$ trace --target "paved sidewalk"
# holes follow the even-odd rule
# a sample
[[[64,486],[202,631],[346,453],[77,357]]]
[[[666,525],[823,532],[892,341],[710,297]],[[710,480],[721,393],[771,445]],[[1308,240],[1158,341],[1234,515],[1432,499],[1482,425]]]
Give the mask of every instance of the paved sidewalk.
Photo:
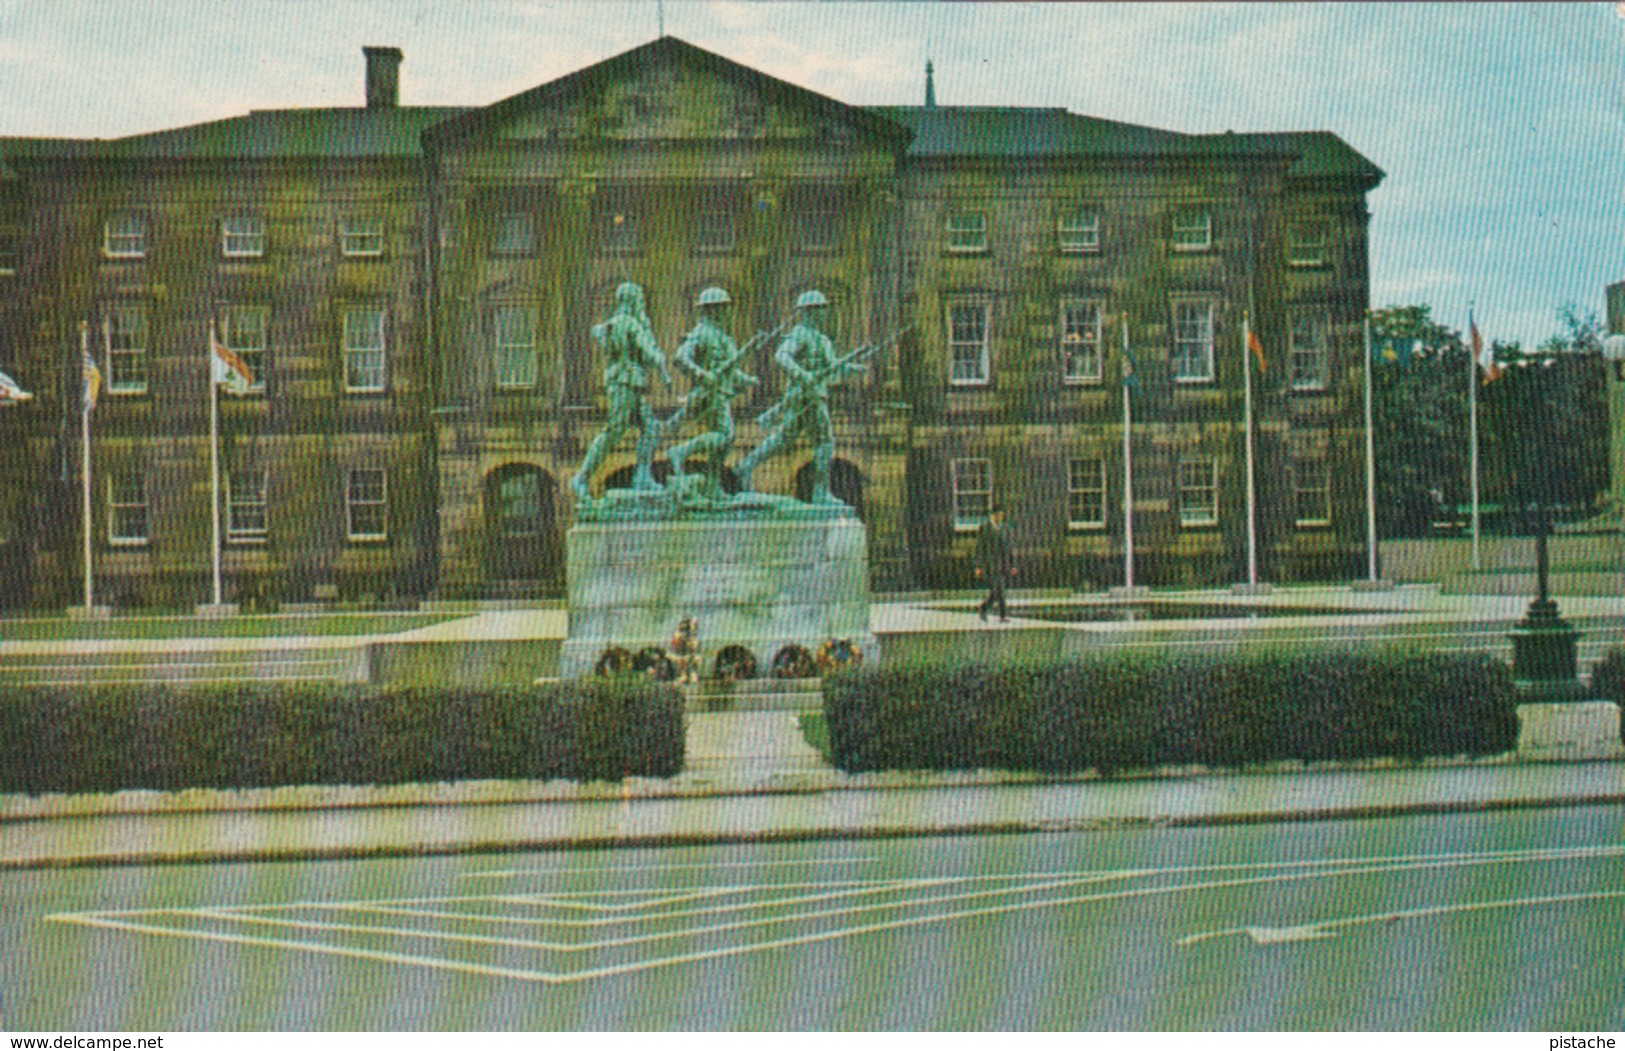
[[[342,857],[795,839],[1034,831],[1317,819],[1585,803],[1625,803],[1625,763],[1519,764],[1492,761],[1456,766],[1390,766],[1350,770],[1057,781],[992,773],[844,775],[829,769],[798,735],[793,712],[697,714],[691,718],[689,769],[669,782],[640,781],[523,802],[485,802],[453,785],[415,805],[334,806],[318,809],[167,811],[0,821],[0,869],[67,865]]]

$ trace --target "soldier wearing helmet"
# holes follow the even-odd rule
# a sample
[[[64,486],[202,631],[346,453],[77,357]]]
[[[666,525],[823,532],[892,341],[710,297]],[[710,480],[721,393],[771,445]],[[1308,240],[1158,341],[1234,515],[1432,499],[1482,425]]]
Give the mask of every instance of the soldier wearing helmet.
[[[714,500],[722,498],[721,475],[734,440],[735,430],[730,401],[745,387],[757,384],[758,379],[739,370],[741,351],[726,330],[726,313],[732,299],[724,289],[715,286],[704,289],[697,298],[698,321],[674,354],[674,363],[694,386],[662,428],[665,433],[676,437],[685,421],[692,417],[703,427],[701,433],[671,449],[668,455],[673,474],[673,484],[681,485],[689,456],[706,453],[705,495]]]
[[[736,467],[736,475],[741,491],[750,491],[754,469],[786,444],[804,433],[814,445],[812,503],[845,506],[829,489],[834,453],[833,429],[828,406],[828,387],[849,374],[866,370],[863,365],[838,359],[831,341],[824,331],[829,300],[818,290],[809,290],[796,299],[799,321],[779,345],[774,359],[790,376],[790,386],[782,400],[760,419],[764,421],[775,418],[780,421],[770,435]]]
[[[579,502],[590,501],[590,479],[606,455],[616,447],[634,424],[639,428],[634,490],[659,490],[651,469],[660,434],[660,426],[650,409],[647,394],[650,369],[657,369],[668,386],[672,383],[666,360],[656,341],[644,305],[644,291],[637,283],[625,282],[615,290],[616,306],[613,316],[591,329],[592,338],[605,352],[604,383],[609,399],[609,418],[603,431],[592,442],[582,465],[569,484]]]

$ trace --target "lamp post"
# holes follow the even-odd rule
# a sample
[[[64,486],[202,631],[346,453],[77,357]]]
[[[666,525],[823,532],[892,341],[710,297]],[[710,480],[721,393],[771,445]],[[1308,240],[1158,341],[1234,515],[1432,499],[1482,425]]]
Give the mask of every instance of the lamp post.
[[[1553,471],[1566,469],[1554,455],[1561,435],[1553,433],[1553,387],[1557,371],[1557,358],[1551,354],[1519,363],[1536,370],[1519,394],[1517,405],[1519,451],[1515,483],[1525,507],[1532,499],[1535,506],[1537,594],[1517,628],[1512,632],[1514,677],[1526,699],[1551,702],[1582,699],[1582,689],[1577,678],[1576,644],[1579,633],[1565,621],[1550,596],[1548,542]]]

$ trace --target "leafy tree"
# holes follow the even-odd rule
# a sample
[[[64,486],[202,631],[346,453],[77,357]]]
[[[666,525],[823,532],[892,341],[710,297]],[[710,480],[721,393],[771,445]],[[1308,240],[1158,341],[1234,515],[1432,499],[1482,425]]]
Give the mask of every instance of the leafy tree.
[[[1493,436],[1494,452],[1487,465],[1488,486],[1498,499],[1521,512],[1525,532],[1536,525],[1529,513],[1542,506],[1581,516],[1594,513],[1609,484],[1609,423],[1607,403],[1607,366],[1599,355],[1602,327],[1594,314],[1582,314],[1571,304],[1558,312],[1562,331],[1541,344],[1533,353],[1507,355],[1504,378],[1483,388],[1480,410],[1481,431]]]
[[[1386,308],[1371,313],[1373,409],[1373,440],[1377,465],[1377,506],[1380,536],[1415,536],[1425,534],[1442,509],[1467,500],[1467,351],[1458,332],[1435,321],[1427,304]],[[1379,349],[1391,341],[1416,341],[1407,351],[1391,361]]]
[[[1505,374],[1499,381],[1479,387],[1481,501],[1526,510],[1539,501],[1580,514],[1591,511],[1609,486],[1606,367],[1598,355],[1603,328],[1597,318],[1569,305],[1559,311],[1560,332],[1529,355],[1515,342],[1494,342],[1490,349]],[[1435,321],[1427,304],[1372,311],[1374,423],[1379,531],[1382,536],[1426,535],[1434,520],[1471,501],[1469,433],[1471,354],[1460,333]],[[1416,344],[1410,353],[1391,361],[1379,351],[1389,340]]]

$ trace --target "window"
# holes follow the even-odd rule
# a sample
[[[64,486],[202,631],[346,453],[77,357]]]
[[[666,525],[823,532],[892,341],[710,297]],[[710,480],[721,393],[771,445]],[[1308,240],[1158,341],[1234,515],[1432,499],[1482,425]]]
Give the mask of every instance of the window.
[[[989,334],[990,322],[990,304],[973,302],[957,302],[948,304],[947,324],[949,337],[950,369],[950,381],[952,385],[988,385],[990,374]]]
[[[1098,383],[1102,377],[1102,357],[1101,334],[1102,308],[1100,303],[1092,301],[1062,301],[1060,313],[1061,347],[1064,382],[1069,384]]]
[[[956,212],[949,215],[947,223],[948,247],[949,252],[972,253],[979,253],[987,251],[987,222],[985,214],[977,212]]]
[[[385,246],[384,233],[384,222],[382,218],[348,216],[341,219],[339,229],[341,254],[346,257],[378,257],[383,255]]]
[[[1183,208],[1175,211],[1172,218],[1171,239],[1173,250],[1181,252],[1209,251],[1212,244],[1212,229],[1211,214],[1207,209],[1193,208]]]
[[[346,499],[348,526],[348,539],[354,541],[381,541],[387,539],[387,478],[383,469],[355,469],[348,472]]]
[[[104,334],[107,369],[107,384],[110,392],[118,394],[146,394],[148,383],[147,353],[149,333],[145,306],[141,304],[120,304],[109,308],[104,317]]]
[[[1068,527],[1072,529],[1101,529],[1106,525],[1106,477],[1104,460],[1097,458],[1076,458],[1068,460]]]
[[[703,253],[730,253],[735,247],[736,237],[735,210],[725,203],[711,201],[703,203],[696,217],[695,240],[695,251]]]
[[[1099,212],[1081,209],[1064,212],[1059,216],[1057,224],[1058,247],[1062,253],[1093,253],[1099,251],[1101,226]]]
[[[346,390],[354,392],[377,392],[385,390],[386,381],[385,330],[385,313],[381,308],[347,308],[343,315],[343,350]]]
[[[539,476],[533,469],[513,473],[501,480],[498,487],[498,529],[503,538],[533,538],[541,535],[544,524]]]
[[[1316,267],[1325,265],[1327,258],[1327,236],[1326,227],[1319,223],[1299,223],[1289,225],[1287,251],[1289,265],[1297,267]]]
[[[265,390],[265,375],[268,321],[268,310],[257,307],[229,307],[222,313],[220,337],[225,346],[243,360],[254,377],[250,390],[261,391]]]
[[[838,212],[832,200],[826,197],[818,197],[811,201],[799,217],[798,225],[800,230],[802,250],[813,252],[826,252],[836,250],[840,242],[840,231],[838,221]]]
[[[614,253],[636,253],[639,249],[638,217],[630,207],[612,204],[601,209],[597,217],[597,226],[600,243],[604,251]]]
[[[496,383],[499,388],[531,388],[537,384],[537,355],[535,314],[531,308],[522,306],[502,306],[494,309],[492,317],[492,338]]]
[[[1218,481],[1217,461],[1210,457],[1195,457],[1182,459],[1179,470],[1179,507],[1181,524],[1187,526],[1213,525],[1217,523]]]
[[[1209,300],[1174,301],[1173,308],[1174,333],[1173,368],[1175,381],[1187,383],[1210,382],[1214,379],[1214,360],[1215,304]]]
[[[1290,355],[1292,388],[1296,390],[1324,390],[1327,384],[1329,368],[1329,317],[1325,311],[1307,310],[1293,312],[1290,316]]]
[[[21,237],[15,233],[3,232],[0,236],[0,277],[15,276],[20,268],[21,256]]]
[[[121,213],[108,218],[104,225],[104,255],[111,258],[140,258],[145,256],[147,251],[147,223],[146,216],[132,213]]]
[[[145,545],[148,541],[148,518],[147,495],[144,474],[126,472],[112,475],[108,482],[108,537],[111,544],[119,546]]]
[[[529,255],[535,250],[535,229],[533,216],[526,212],[508,212],[497,215],[493,234],[492,253],[500,255]]]
[[[985,459],[953,459],[951,464],[954,529],[958,531],[975,530],[987,519],[992,506],[992,479],[991,462]]]
[[[257,470],[232,471],[227,477],[226,496],[227,540],[237,543],[263,543],[268,535],[267,502],[267,480],[265,472]]]
[[[263,256],[265,251],[265,230],[263,220],[257,216],[237,216],[223,219],[220,224],[223,255],[228,258],[255,257]]]
[[[1308,458],[1298,458],[1294,464],[1295,504],[1295,521],[1297,526],[1328,526],[1331,520],[1329,462],[1322,457]]]

